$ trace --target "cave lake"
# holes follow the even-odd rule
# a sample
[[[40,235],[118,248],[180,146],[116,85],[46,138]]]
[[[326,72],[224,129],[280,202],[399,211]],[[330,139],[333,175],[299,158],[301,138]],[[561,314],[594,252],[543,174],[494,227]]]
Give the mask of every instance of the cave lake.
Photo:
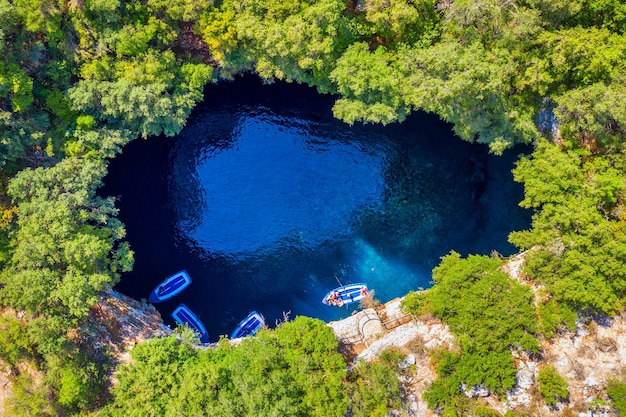
[[[385,126],[361,125],[350,126],[332,117],[333,98],[305,86],[283,83],[264,85],[257,77],[248,76],[205,88],[205,100],[195,108],[182,132],[174,138],[157,137],[132,141],[112,163],[100,194],[118,196],[119,217],[127,226],[127,238],[135,253],[134,271],[124,274],[115,289],[137,299],[146,299],[153,288],[167,276],[186,268],[194,283],[172,300],[155,305],[168,325],[175,326],[169,314],[182,301],[203,320],[213,342],[230,332],[252,309],[262,313],[271,327],[286,314],[311,316],[329,321],[349,316],[355,309],[329,307],[320,302],[325,293],[340,284],[365,282],[382,303],[415,289],[431,287],[431,271],[450,250],[466,255],[498,253],[507,256],[517,251],[506,241],[509,232],[529,228],[531,212],[517,207],[523,196],[523,187],[513,181],[511,170],[520,154],[529,152],[528,147],[516,147],[499,156],[489,155],[485,146],[466,142],[453,135],[451,126],[425,113],[412,114],[406,121]]]

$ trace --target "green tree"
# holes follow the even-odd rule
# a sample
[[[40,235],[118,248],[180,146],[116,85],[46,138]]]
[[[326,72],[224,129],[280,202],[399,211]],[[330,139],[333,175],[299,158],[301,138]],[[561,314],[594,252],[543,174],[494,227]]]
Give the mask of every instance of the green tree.
[[[568,395],[568,386],[565,380],[561,377],[553,366],[549,365],[540,369],[538,373],[537,380],[539,386],[539,390],[547,405],[556,405],[557,401],[561,401],[567,399]]]
[[[127,56],[133,57],[146,53],[152,48],[161,49],[170,44],[176,37],[177,33],[163,21],[151,16],[145,24],[130,24],[126,25],[109,39],[113,44],[118,57]]]
[[[546,25],[553,28],[566,26],[571,27],[577,26],[586,27],[605,27],[620,33],[624,33],[626,20],[626,9],[624,3],[617,0],[604,0],[600,1],[592,0],[530,0],[527,3],[541,11],[543,17]]]
[[[208,0],[148,0],[147,4],[151,11],[157,14],[162,18],[166,18],[174,22],[178,22],[182,21],[189,22],[196,21],[202,12],[208,9],[212,6],[213,2]]]
[[[585,149],[566,150],[542,141],[530,158],[523,158],[514,170],[515,179],[525,184],[525,198],[520,204],[525,207],[538,209],[533,216],[533,226],[531,230],[511,233],[508,239],[522,249],[533,248],[525,258],[525,272],[536,281],[545,285],[550,295],[562,308],[567,307],[572,311],[591,309],[608,315],[623,310],[626,285],[626,270],[624,266],[626,251],[626,237],[624,233],[624,221],[618,208],[626,188],[622,174],[626,161],[622,152],[604,156],[593,156]]]
[[[17,366],[20,361],[25,359],[32,355],[31,344],[26,334],[25,324],[22,321],[15,318],[4,316],[0,316],[0,358],[13,367]]]
[[[51,400],[52,396],[52,391],[48,385],[40,381],[36,381],[27,373],[23,373],[17,377],[12,385],[12,394],[3,404],[6,415],[21,416],[54,417],[58,414]]]
[[[535,103],[517,91],[512,84],[517,75],[517,64],[510,51],[503,49],[494,49],[488,50],[479,42],[466,44],[453,40],[444,40],[428,48],[411,48],[402,50],[399,59],[402,68],[401,87],[406,104],[414,108],[435,113],[454,125],[453,130],[460,137],[465,140],[489,144],[492,151],[498,153],[515,143],[529,142],[539,135],[534,123]]]
[[[538,343],[533,336],[537,329],[532,293],[529,288],[516,282],[499,269],[502,261],[484,256],[471,255],[463,260],[458,253],[453,252],[442,259],[441,263],[433,271],[434,287],[425,293],[409,296],[403,307],[407,311],[413,313],[429,312],[443,320],[457,337],[461,353],[444,352],[437,360],[438,379],[426,390],[424,397],[432,408],[460,409],[468,405],[461,398],[460,388],[462,383],[469,387],[480,385],[497,392],[502,392],[513,387],[516,379],[516,371],[510,349],[538,350]]]
[[[13,162],[20,158],[25,157],[40,162],[47,159],[41,152],[33,149],[36,146],[42,146],[48,138],[45,132],[50,128],[50,120],[48,116],[42,113],[34,114],[25,114],[13,113],[10,111],[4,111],[0,109],[0,129],[3,133],[0,139],[0,167],[4,166]]]
[[[353,43],[339,59],[335,68],[330,75],[330,78],[336,85],[343,98],[338,99],[333,108],[333,112],[335,116],[351,124],[357,121],[386,124],[398,120],[404,120],[408,112],[408,108],[399,92],[400,86],[400,73],[396,70],[391,62],[392,56],[386,52],[384,47],[377,48],[374,52],[370,52],[367,43]]]
[[[6,65],[0,61],[0,98],[9,98],[13,112],[22,112],[28,109],[28,107],[33,101],[32,88],[33,90],[33,80],[20,68],[14,64],[10,64]]]
[[[614,407],[619,411],[620,415],[626,414],[626,382],[615,379],[608,380],[607,393],[612,402]]]
[[[113,158],[122,151],[123,146],[132,140],[132,133],[127,130],[118,130],[106,128],[100,128],[90,129],[95,122],[93,116],[79,116],[77,119],[77,129],[74,133],[73,138],[67,140],[65,144],[65,154],[71,157],[89,156],[95,154],[100,157],[109,158]]]
[[[133,349],[133,362],[119,374],[120,385],[114,389],[114,401],[106,409],[104,415],[171,416],[203,415],[222,416],[344,416],[348,405],[343,383],[346,373],[344,363],[331,330],[322,321],[298,316],[293,322],[284,323],[275,330],[265,330],[233,347],[225,340],[215,349],[198,352],[172,337],[142,344]]]
[[[237,32],[237,38],[246,52],[255,62],[254,69],[262,78],[286,80],[290,82],[295,81],[318,87],[319,92],[335,92],[328,82],[328,75],[333,67],[333,63],[350,40],[343,16],[345,2],[336,0],[313,1],[294,1],[287,3],[277,0],[246,0],[237,2],[224,2],[223,11],[234,11],[235,19],[234,26]]]
[[[197,357],[197,353],[188,345],[180,343],[173,337],[161,338],[137,345],[132,351],[133,361],[130,365],[122,370],[118,377],[119,383],[113,391],[115,400],[105,414],[109,414],[113,416],[165,416],[167,404],[177,386],[184,383],[180,372],[186,363]]]
[[[56,402],[59,406],[59,414],[73,414],[82,410],[93,410],[101,402],[109,374],[108,370],[109,362],[102,363],[86,356],[84,351],[80,350],[78,346],[68,343],[63,355],[48,355],[46,363],[46,374],[47,384],[54,390]]]
[[[556,300],[552,299],[547,301],[539,303],[538,306],[537,313],[539,321],[539,331],[547,337],[550,338],[555,337],[556,331],[564,327],[574,331],[577,317],[577,313],[566,305],[559,304]]]
[[[233,10],[222,10],[215,8],[209,8],[200,18],[196,25],[195,31],[202,35],[203,40],[206,42],[212,55],[223,67],[237,69],[246,69],[252,67],[252,61],[250,56],[246,54],[240,42],[236,27],[236,19],[237,13]]]
[[[100,21],[104,24],[112,24],[120,21],[123,15],[121,12],[122,3],[117,0],[89,0],[85,2],[85,8],[86,18],[93,22],[98,22]]]
[[[495,39],[502,37],[509,29],[510,22],[514,20],[515,16],[521,14],[524,10],[523,6],[519,6],[513,1],[487,0],[471,1],[473,0],[459,0],[451,2],[443,3],[441,7],[443,8],[445,17],[444,23],[448,25],[449,32],[468,38],[473,39],[477,38],[487,45],[492,44]]]
[[[600,82],[606,82],[624,72],[624,37],[606,29],[577,27],[553,32],[545,31],[538,35],[532,53],[535,58],[526,65],[525,72],[537,81],[532,82],[533,88],[541,94],[553,94],[560,95],[571,89],[581,88]]]
[[[609,80],[570,90],[555,98],[557,105],[555,113],[560,123],[560,131],[563,136],[584,142],[591,142],[598,141],[603,147],[618,146],[624,142],[624,133],[626,129],[626,111],[621,104],[625,100],[626,82],[617,80],[607,81]]]
[[[63,2],[56,0],[15,0],[13,3],[16,11],[20,16],[27,30],[31,32],[46,34],[53,39],[59,40],[62,36],[61,27],[61,20],[63,16]]]
[[[151,84],[139,86],[133,85],[127,81],[107,82],[93,80],[80,82],[71,89],[69,93],[74,110],[93,115],[98,120],[104,122],[116,129],[136,132],[145,138],[163,133],[172,137],[182,129],[191,110],[195,104],[194,97],[188,94],[168,93],[166,84]]]
[[[478,353],[484,349],[498,352],[507,351],[509,347],[521,347],[528,350],[535,350],[539,347],[533,335],[536,330],[536,323],[530,288],[514,281],[499,269],[501,261],[484,256],[471,255],[463,260],[458,253],[453,252],[442,259],[442,262],[433,271],[434,286],[427,296],[428,310],[445,321],[460,338],[461,347],[465,344]],[[498,317],[507,318],[501,321]]]
[[[431,0],[393,0],[389,1],[383,0],[369,0],[365,2],[365,20],[372,25],[371,31],[378,36],[383,37],[378,41],[385,45],[396,43],[400,41],[407,43],[412,43],[416,42],[425,34],[429,35],[438,22],[438,16],[436,12],[436,2]]]
[[[398,381],[398,363],[402,358],[401,354],[391,351],[386,351],[381,354],[379,359],[368,363],[361,362],[349,373],[350,382],[348,389],[350,399],[351,415],[355,417],[382,417],[387,416],[390,410],[401,408],[401,390]]]
[[[0,276],[3,287],[0,292],[3,301],[14,307],[37,313],[49,313],[54,311],[69,318],[80,318],[85,316],[97,297],[97,293],[115,284],[121,272],[129,270],[132,265],[132,253],[125,242],[120,242],[125,233],[123,226],[116,218],[117,212],[111,199],[103,199],[94,195],[106,170],[102,160],[64,159],[54,167],[23,171],[12,180],[9,186],[9,194],[17,204],[19,213],[14,234],[14,247],[9,265]]]

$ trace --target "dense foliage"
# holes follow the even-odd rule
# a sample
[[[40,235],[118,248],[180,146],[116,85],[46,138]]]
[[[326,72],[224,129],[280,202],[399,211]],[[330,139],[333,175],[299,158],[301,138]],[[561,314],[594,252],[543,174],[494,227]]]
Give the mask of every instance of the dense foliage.
[[[397,358],[391,356],[385,365],[372,364],[356,367],[348,379],[344,360],[337,350],[337,343],[331,329],[322,321],[298,316],[294,321],[285,323],[273,331],[263,330],[256,337],[243,340],[238,346],[231,346],[225,340],[215,349],[198,351],[172,337],[151,341],[137,346],[132,353],[134,361],[119,374],[119,384],[114,391],[114,400],[101,414],[113,416],[194,416],[202,415],[223,416],[298,416],[340,417],[345,415],[350,401],[354,416],[386,415],[391,406],[397,405],[399,390],[396,373],[392,370],[397,367]]]
[[[538,388],[547,405],[555,405],[559,401],[565,400],[568,396],[568,386],[565,380],[561,377],[553,366],[549,365],[540,369],[537,376]]]
[[[404,119],[409,112],[419,109],[435,113],[454,124],[455,131],[463,138],[488,143],[496,152],[513,143],[529,141],[540,136],[536,121],[554,108],[563,131],[610,142],[622,133],[626,120],[623,106],[618,105],[625,89],[624,54],[624,8],[616,2],[581,1],[570,7],[566,2],[502,2],[493,0],[436,2],[432,0],[347,2],[331,0],[318,2],[265,0],[225,1],[218,10],[212,10],[201,18],[197,27],[223,66],[252,68],[264,77],[309,83],[321,91],[341,94],[334,108],[336,116],[350,123],[357,121],[385,123]],[[539,125],[540,130],[551,127]]]
[[[128,271],[132,266],[132,255],[126,242],[117,243],[124,235],[124,227],[115,217],[117,213],[112,199],[103,199],[95,195],[96,188],[106,169],[103,161],[68,157],[53,166],[24,170],[14,177],[8,189],[8,193],[16,204],[19,212],[12,255],[0,277],[0,281],[3,285],[2,301],[15,307],[32,313],[53,312],[57,316],[66,317],[68,326],[76,319],[84,318],[89,308],[96,300],[97,292],[115,284],[120,272]]]
[[[624,203],[626,108],[626,6],[621,0],[316,0],[224,0],[215,4],[209,0],[92,0],[63,2],[59,0],[0,0],[0,304],[13,309],[0,319],[0,357],[14,367],[25,360],[46,373],[45,381],[33,380],[23,373],[15,382],[14,415],[68,414],[97,408],[105,401],[106,353],[85,344],[83,323],[96,299],[132,267],[132,251],[124,240],[124,226],[118,221],[114,200],[96,195],[108,163],[132,139],[162,134],[170,137],[182,129],[193,106],[203,98],[205,84],[250,70],[267,79],[310,84],[321,92],[338,94],[333,113],[347,123],[393,123],[419,110],[435,113],[450,123],[461,138],[485,143],[496,153],[515,143],[535,143],[537,151],[521,160],[515,170],[516,179],[524,183],[526,195],[522,205],[535,210],[532,229],[511,234],[510,241],[526,252],[525,276],[544,288],[535,310],[531,309],[528,291],[499,272],[495,259],[449,255],[435,271],[436,288],[425,298],[416,296],[414,308],[429,310],[447,322],[459,337],[461,352],[440,354],[435,361],[440,377],[429,391],[430,404],[448,404],[458,393],[458,383],[486,385],[499,392],[513,385],[510,348],[535,349],[532,334],[538,331],[549,337],[564,326],[572,326],[580,309],[607,315],[623,310],[626,300],[626,221]],[[202,356],[175,345],[162,348],[173,361],[189,363]],[[358,387],[350,396],[354,414],[360,404],[374,407]],[[393,404],[386,389],[374,403]],[[314,409],[316,401],[288,392]],[[386,373],[372,365],[372,381]]]
[[[513,387],[515,383],[516,371],[510,349],[538,350],[538,344],[532,334],[537,330],[531,290],[513,280],[500,270],[501,261],[484,256],[470,256],[464,259],[454,252],[442,259],[440,265],[433,270],[434,287],[425,293],[409,293],[403,302],[403,309],[415,314],[432,313],[447,323],[458,338],[461,352],[442,352],[434,357],[434,364],[439,377],[424,394],[431,407],[454,406],[462,394],[460,387],[484,386],[498,393]]]
[[[607,392],[609,397],[612,401],[614,406],[622,416],[626,414],[626,382],[615,379],[610,381],[607,388]]]
[[[625,149],[621,146],[615,151],[605,155],[594,155],[586,148],[576,148],[562,150],[542,141],[532,156],[523,158],[514,170],[515,179],[525,184],[525,198],[520,205],[531,208],[541,208],[533,217],[533,228],[527,231],[512,233],[509,239],[522,249],[530,249],[526,261],[526,272],[537,282],[544,284],[553,301],[572,310],[587,309],[606,314],[616,313],[624,308],[626,299],[626,225],[622,205],[626,188],[624,177],[626,165]]]
[[[401,353],[393,351],[385,351],[380,355],[379,360],[367,363],[361,362],[348,373],[347,392],[349,396],[350,415],[354,417],[386,417],[391,409],[398,410],[402,408],[400,399],[401,391],[398,381],[398,363],[405,357]]]
[[[114,199],[99,197],[96,192],[106,172],[106,158],[114,157],[132,138],[163,133],[173,135],[181,129],[194,103],[201,99],[204,86],[212,77],[213,69],[200,54],[183,50],[180,38],[182,20],[193,21],[209,4],[196,1],[148,2],[87,1],[79,2],[1,0],[0,5],[0,165],[0,267],[0,304],[28,313],[23,319],[8,316],[3,324],[10,332],[1,340],[0,356],[17,370],[20,361],[27,361],[47,375],[43,382],[20,378],[17,384],[16,399],[7,410],[17,415],[56,415],[97,408],[106,395],[105,387],[109,363],[106,352],[85,343],[87,327],[81,326],[101,292],[115,285],[122,273],[132,268],[133,254],[124,239],[125,231],[117,216]],[[40,392],[41,396],[19,396],[20,390]]]

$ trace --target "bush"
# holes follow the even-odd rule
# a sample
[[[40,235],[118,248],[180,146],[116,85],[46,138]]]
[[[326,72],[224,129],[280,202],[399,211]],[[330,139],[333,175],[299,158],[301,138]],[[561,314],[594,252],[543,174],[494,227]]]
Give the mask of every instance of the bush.
[[[19,362],[27,357],[31,354],[31,344],[26,333],[24,324],[20,321],[16,319],[4,316],[0,317],[0,358],[12,366],[16,366]]]
[[[613,407],[619,411],[620,415],[626,416],[626,382],[617,380],[610,380],[607,389],[607,393],[613,403]]]
[[[402,355],[395,352],[388,352],[383,353],[378,361],[367,363],[360,363],[353,371],[350,376],[350,384],[348,388],[351,401],[352,417],[383,417],[387,415],[391,409],[401,406],[400,398],[401,392],[398,380],[398,362],[402,359]]]
[[[568,386],[565,380],[561,377],[553,366],[546,366],[539,370],[538,377],[539,390],[547,405],[553,406],[559,401],[565,400],[568,396]]]

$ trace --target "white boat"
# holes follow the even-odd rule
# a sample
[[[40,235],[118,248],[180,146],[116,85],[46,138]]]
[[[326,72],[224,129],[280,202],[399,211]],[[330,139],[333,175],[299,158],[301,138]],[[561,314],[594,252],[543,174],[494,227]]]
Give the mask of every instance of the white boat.
[[[336,306],[341,307],[359,301],[368,295],[368,289],[366,284],[361,283],[345,285],[336,288],[326,294],[321,303],[331,306]]]

